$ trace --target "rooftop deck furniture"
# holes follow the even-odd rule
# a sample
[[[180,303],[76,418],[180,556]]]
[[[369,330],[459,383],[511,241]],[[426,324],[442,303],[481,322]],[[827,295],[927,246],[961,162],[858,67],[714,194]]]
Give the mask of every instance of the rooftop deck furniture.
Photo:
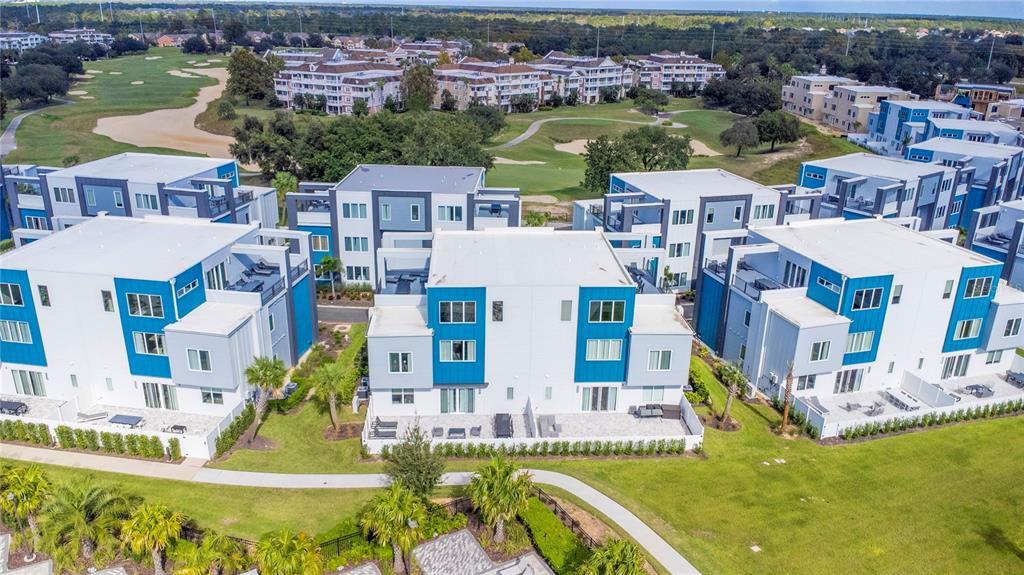
[[[166,433],[181,434],[185,434],[187,431],[187,426],[175,424],[164,428],[161,430]]]
[[[397,429],[398,425],[398,421],[384,421],[377,417],[374,421],[373,426],[379,429]]]
[[[513,437],[514,429],[513,431],[512,415],[505,413],[499,413],[494,416],[495,438],[509,438]]]
[[[639,418],[661,418],[663,415],[663,410],[661,405],[652,404],[648,404],[639,407],[638,414]]]
[[[447,439],[466,439],[466,432],[465,428],[448,428]]]
[[[78,422],[86,422],[100,420],[106,418],[108,414],[104,411],[98,411],[94,412],[79,412],[75,415]]]
[[[371,437],[379,439],[397,439],[397,429],[372,429],[371,432]]]
[[[976,384],[974,385],[969,385],[965,387],[966,392],[978,398],[985,398],[993,396],[994,394],[993,390],[989,387],[985,385]]]
[[[880,415],[884,412],[884,407],[881,405],[876,403],[876,404],[872,406],[865,412],[867,416],[872,417]]]
[[[260,280],[249,280],[247,281],[242,281],[236,284],[239,291],[252,292],[261,292],[263,287],[264,283]]]
[[[860,403],[855,403],[847,402],[843,407],[846,411],[850,412],[861,409],[863,407]]]
[[[444,429],[441,427],[433,427],[432,430],[432,437],[437,438],[442,438],[444,435]]]
[[[25,403],[17,401],[12,401],[0,400],[0,413],[20,416],[26,414],[28,411],[28,407]]]
[[[127,427],[130,428],[135,428],[141,424],[143,420],[143,417],[119,414],[109,418],[109,423],[114,425]]]
[[[681,407],[676,404],[664,404],[661,406],[662,412],[662,419],[670,419],[677,420],[681,419]]]
[[[474,426],[470,428],[470,436],[473,437],[477,437],[477,438],[481,436],[482,426]]]
[[[1008,371],[1006,377],[1007,382],[1015,387],[1020,388],[1024,388],[1024,373]]]
[[[277,273],[276,268],[272,268],[267,266],[263,266],[257,265],[250,269],[250,273],[261,276],[271,276]]]

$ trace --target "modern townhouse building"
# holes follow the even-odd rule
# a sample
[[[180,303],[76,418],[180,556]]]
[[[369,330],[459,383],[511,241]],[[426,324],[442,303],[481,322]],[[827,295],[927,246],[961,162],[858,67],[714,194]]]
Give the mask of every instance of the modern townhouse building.
[[[483,168],[382,165],[358,165],[339,183],[300,183],[298,192],[287,194],[288,228],[309,232],[312,236],[314,270],[325,255],[341,260],[341,274],[345,282],[376,286],[378,292],[384,288],[387,269],[379,264],[378,250],[383,247],[422,247],[430,242],[430,233],[439,230],[471,230],[489,227],[519,227],[521,220],[518,189],[485,187]],[[390,278],[405,291],[420,278]],[[317,271],[318,280],[329,281],[330,276]]]
[[[892,100],[917,100],[917,95],[900,89],[884,86],[838,85],[825,97],[823,102],[822,123],[838,131],[849,133],[866,133],[868,129],[869,117],[871,112],[878,112],[881,101]]]
[[[923,137],[928,120],[939,119],[969,119],[973,116],[970,110],[952,103],[927,100],[907,100],[901,101],[887,100],[879,103],[879,111],[869,113],[867,134],[848,134],[848,140],[866,147],[879,154],[902,157],[906,145],[922,141],[927,138]]]
[[[875,216],[892,217],[919,217],[921,229],[928,230],[958,226],[975,174],[974,168],[918,162],[865,153],[855,153],[822,160],[815,160],[802,163],[797,184],[800,189],[819,191],[822,195],[819,216],[824,218],[843,217],[847,219],[858,219]]]
[[[290,108],[296,109],[296,96],[313,97],[321,96],[326,99],[326,113],[333,115],[350,115],[356,100],[364,100],[371,114],[382,110],[389,98],[397,104],[401,102],[400,84],[402,77],[402,68],[388,64],[355,60],[334,59],[287,65],[274,75],[275,96]]]
[[[31,49],[49,41],[48,37],[33,33],[12,31],[0,32],[0,51],[11,51],[19,53],[27,49]]]
[[[94,29],[88,28],[72,28],[47,34],[52,41],[59,44],[70,44],[76,42],[84,42],[90,44],[101,44],[109,47],[113,41],[113,37],[111,34],[100,32]]]
[[[464,46],[461,42],[448,41],[442,40],[428,40],[424,41],[404,42],[398,46],[408,54],[407,59],[412,59],[416,61],[431,64],[435,64],[444,52],[452,62],[457,61],[461,57]]]
[[[810,75],[793,76],[787,85],[782,87],[782,99],[783,109],[790,112],[815,121],[822,121],[825,110],[825,100],[838,86],[861,85],[858,81],[844,77],[822,74]]]
[[[305,232],[261,228],[253,224],[218,224],[202,220],[157,216],[142,218],[100,216],[6,253],[0,260],[0,398],[26,405],[22,420],[104,431],[113,431],[180,438],[185,457],[211,458],[217,436],[255,395],[243,373],[256,357],[275,357],[292,366],[312,344],[317,331],[312,279],[309,272],[309,238]]]
[[[565,84],[571,83],[570,78],[579,77],[582,84],[582,90],[578,94],[580,103],[591,104],[601,102],[601,90],[608,87],[615,88],[620,98],[633,83],[634,72],[631,68],[617,63],[608,57],[571,56],[561,51],[550,51],[544,58],[528,63],[530,67],[566,78]]]
[[[983,114],[987,112],[990,104],[1015,98],[1016,92],[1014,86],[1004,85],[990,85],[967,83],[958,83],[954,85],[942,84],[936,87],[935,100],[946,101],[969,108],[978,113]]]
[[[389,434],[367,424],[363,436],[372,452],[401,437],[405,429],[417,423],[440,441],[483,442],[516,445],[545,441],[684,440],[690,448],[700,443],[703,429],[682,393],[688,382],[692,332],[671,294],[640,294],[630,272],[620,263],[609,241],[598,231],[557,232],[549,228],[495,228],[478,231],[435,231],[430,247],[382,250],[382,259],[393,269],[425,278],[410,292],[399,296],[390,288],[376,296],[367,333],[370,398],[367,420],[391,422],[398,428]]]
[[[1017,199],[1024,195],[1024,147],[952,139],[943,137],[938,137],[907,147],[906,158],[912,161],[933,163],[962,168],[974,168],[974,173],[963,208],[965,219],[956,224],[966,229],[969,215],[979,208]]]
[[[825,437],[837,436],[847,427],[979,407],[1024,397],[1024,391],[1006,382],[1003,374],[1014,365],[1015,349],[1023,343],[1024,294],[1000,280],[1002,263],[955,245],[955,232],[917,232],[915,218],[885,219],[873,218],[858,220],[825,219],[719,233],[717,240],[731,244],[726,255],[706,266],[695,312],[697,336],[727,361],[737,363],[759,393],[782,399],[790,376],[795,408]]]
[[[703,238],[708,231],[729,229],[742,229],[748,226],[773,225],[786,221],[814,217],[819,208],[820,194],[814,190],[797,193],[791,188],[767,187],[720,169],[697,169],[680,171],[617,173],[611,174],[609,191],[602,199],[575,201],[573,209],[573,230],[604,230],[614,245],[637,245],[647,248],[647,258],[636,265],[647,274],[649,280],[663,288],[685,291],[694,287],[706,256]]]
[[[725,77],[725,72],[722,66],[705,60],[699,56],[687,54],[683,52],[676,53],[666,50],[657,53],[631,59],[628,64],[634,71],[634,85],[670,93],[676,85],[688,86],[695,92],[701,91],[710,79]]]
[[[531,96],[539,104],[550,98],[550,92],[545,90],[545,79],[551,78],[548,74],[526,65],[512,62],[487,62],[472,58],[464,58],[457,63],[436,65],[433,72],[439,85],[432,105],[436,108],[440,107],[443,93],[445,89],[455,97],[458,109],[463,110],[474,102],[500,108],[506,112],[512,112],[511,103],[514,96]]]
[[[992,121],[999,121],[1015,127],[1019,130],[1024,129],[1024,98],[1014,98],[1016,99],[1007,100],[990,104],[989,105],[985,114],[985,119]]]
[[[1014,288],[1024,290],[1024,236],[1024,199],[1015,199],[981,207],[973,211],[969,220],[965,222],[966,236],[964,247],[1004,263],[1001,277]]]
[[[103,213],[116,216],[141,217],[148,215],[166,215],[207,219],[222,223],[255,223],[272,229],[279,222],[275,188],[240,185],[235,160],[136,153],[124,153],[67,168],[56,168],[32,165],[4,165],[2,171],[2,194],[0,205],[17,243],[21,245]]]
[[[923,129],[913,137],[914,143],[937,137],[976,142],[1011,145],[1024,145],[1024,135],[1012,126],[1002,122],[967,119],[934,118],[926,120]]]

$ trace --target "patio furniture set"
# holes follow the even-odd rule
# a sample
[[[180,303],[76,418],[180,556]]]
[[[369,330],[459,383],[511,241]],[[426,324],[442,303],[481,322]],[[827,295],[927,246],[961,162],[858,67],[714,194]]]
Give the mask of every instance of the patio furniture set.
[[[961,392],[967,395],[971,395],[977,398],[987,398],[994,395],[994,391],[987,385],[975,384],[967,385]]]
[[[1001,234],[998,232],[993,232],[993,233],[985,237],[984,242],[999,246],[1004,246],[1008,244],[1012,241],[1012,238]]]
[[[1008,371],[1006,375],[1006,381],[1010,384],[1019,389],[1024,389],[1024,373],[1018,372]]]
[[[880,401],[877,401],[870,405],[863,405],[859,403],[848,402],[841,407],[848,412],[858,411],[866,408],[865,415],[872,417],[880,415],[884,412],[884,403]]]
[[[371,437],[379,439],[393,439],[397,438],[397,432],[398,422],[394,421],[384,421],[377,417],[373,422],[371,426]]]
[[[669,404],[644,404],[646,405],[632,406],[628,407],[628,413],[640,419],[656,418],[677,420],[681,419],[681,409],[679,405]]]
[[[904,391],[897,389],[896,389],[883,392],[890,403],[891,403],[898,408],[905,411],[915,411],[919,409],[920,405],[918,401]]]
[[[465,427],[452,427],[447,429],[447,436],[445,436],[444,429],[443,427],[432,427],[432,437],[436,438],[459,439],[466,439],[467,436]],[[481,437],[482,426],[474,426],[470,428],[470,437],[477,438]]]

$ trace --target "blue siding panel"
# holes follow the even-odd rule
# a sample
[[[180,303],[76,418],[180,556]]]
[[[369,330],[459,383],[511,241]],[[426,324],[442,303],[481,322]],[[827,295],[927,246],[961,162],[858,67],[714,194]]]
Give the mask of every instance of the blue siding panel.
[[[293,334],[296,344],[297,353],[300,358],[312,345],[316,330],[313,320],[313,307],[314,303],[311,298],[309,284],[311,275],[307,274],[304,278],[292,286],[292,296],[293,308],[291,312],[294,318],[295,334]]]
[[[235,162],[233,161],[217,168],[217,177],[222,180],[226,176],[230,176],[233,187],[239,187],[239,181],[238,170]]]
[[[51,226],[45,210],[20,208],[19,211],[21,219],[21,227],[28,228],[27,217],[36,217],[43,218],[47,223],[47,230],[53,226]]]
[[[427,324],[434,332],[432,346],[432,357],[434,385],[463,384],[485,384],[486,320],[487,316],[486,289],[482,287],[429,287],[427,291],[428,319]],[[476,362],[440,362],[440,344],[441,340],[472,340],[476,342]],[[475,323],[440,323],[440,303],[455,301],[474,301],[476,306]]]
[[[807,289],[807,297],[834,312],[839,312],[840,294],[833,291],[819,284],[816,280],[820,277],[838,286],[840,290],[842,289],[843,279],[842,275],[831,269],[816,262],[812,262],[810,270],[810,276]]]
[[[135,352],[133,332],[157,333],[162,334],[165,327],[176,321],[172,299],[174,295],[169,282],[120,278],[114,277],[114,283],[116,296],[130,372],[134,375],[167,378],[172,377],[168,357],[159,355],[139,354]],[[157,295],[162,298],[163,318],[136,317],[129,315],[127,293]]]
[[[0,269],[0,283],[18,284],[22,294],[23,306],[14,306],[0,305],[0,319],[25,322],[29,324],[32,341],[30,344],[6,342],[0,341],[0,359],[5,362],[47,367],[47,362],[36,310],[33,290],[26,271],[18,270]]]
[[[872,346],[868,351],[844,354],[843,365],[851,365],[875,361],[882,333],[886,313],[892,287],[893,275],[858,278],[851,278],[846,281],[840,314],[850,319],[851,323],[848,329],[849,334],[868,331],[874,331]],[[881,303],[880,308],[865,310],[852,310],[855,291],[872,288],[882,288]]]
[[[703,278],[699,295],[699,313],[697,329],[697,337],[714,350],[717,340],[719,322],[722,316],[722,308],[725,285],[717,276],[703,270]]]
[[[827,179],[827,168],[810,165],[805,163],[801,165],[800,174],[798,179],[799,185],[811,189],[816,189],[824,187]],[[820,179],[807,178],[808,173],[820,176]]]
[[[577,337],[574,382],[625,382],[629,347],[629,329],[632,325],[636,290],[632,287],[579,287],[579,300],[577,310]],[[589,314],[590,302],[599,300],[625,301],[623,322],[589,323]],[[586,356],[587,343],[588,339],[617,339],[622,341],[622,350],[619,361],[587,361]]]
[[[201,263],[196,265],[175,277],[175,291],[184,287],[194,280],[198,281],[198,287],[179,298],[175,292],[178,317],[184,317],[196,308],[203,304],[206,300],[204,280]]]
[[[988,314],[991,302],[995,296],[1002,269],[1002,264],[963,268],[956,290],[954,303],[949,322],[943,348],[943,353],[967,350],[977,348],[982,344],[989,329]],[[987,297],[964,298],[968,280],[975,278],[983,278],[992,276],[992,289]],[[982,325],[977,337],[958,340],[953,340],[956,329],[956,324],[960,321],[970,319],[982,319]]]
[[[1007,258],[1007,253],[1004,251],[1000,251],[975,244],[970,249],[975,252],[999,261],[1005,262]]]
[[[328,240],[328,251],[313,251],[310,244],[310,265],[317,265],[324,257],[330,255],[334,250],[335,237],[330,226],[297,226],[297,230],[311,233],[311,244],[313,235],[327,236]],[[325,279],[320,281],[330,281]]]

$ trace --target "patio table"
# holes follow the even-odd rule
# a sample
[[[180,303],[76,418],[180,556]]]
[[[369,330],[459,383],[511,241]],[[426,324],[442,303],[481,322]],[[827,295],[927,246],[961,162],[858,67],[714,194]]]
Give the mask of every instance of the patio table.
[[[137,427],[142,422],[143,418],[138,416],[124,415],[115,415],[108,420],[110,424],[133,428]]]
[[[496,414],[494,418],[495,433],[495,437],[500,438],[509,438],[513,437],[513,429],[511,415],[506,413],[504,414]]]
[[[466,432],[465,428],[449,428],[447,437],[450,439],[466,439]]]
[[[17,401],[12,401],[0,400],[0,413],[11,415],[24,415],[28,410],[27,404]]]

